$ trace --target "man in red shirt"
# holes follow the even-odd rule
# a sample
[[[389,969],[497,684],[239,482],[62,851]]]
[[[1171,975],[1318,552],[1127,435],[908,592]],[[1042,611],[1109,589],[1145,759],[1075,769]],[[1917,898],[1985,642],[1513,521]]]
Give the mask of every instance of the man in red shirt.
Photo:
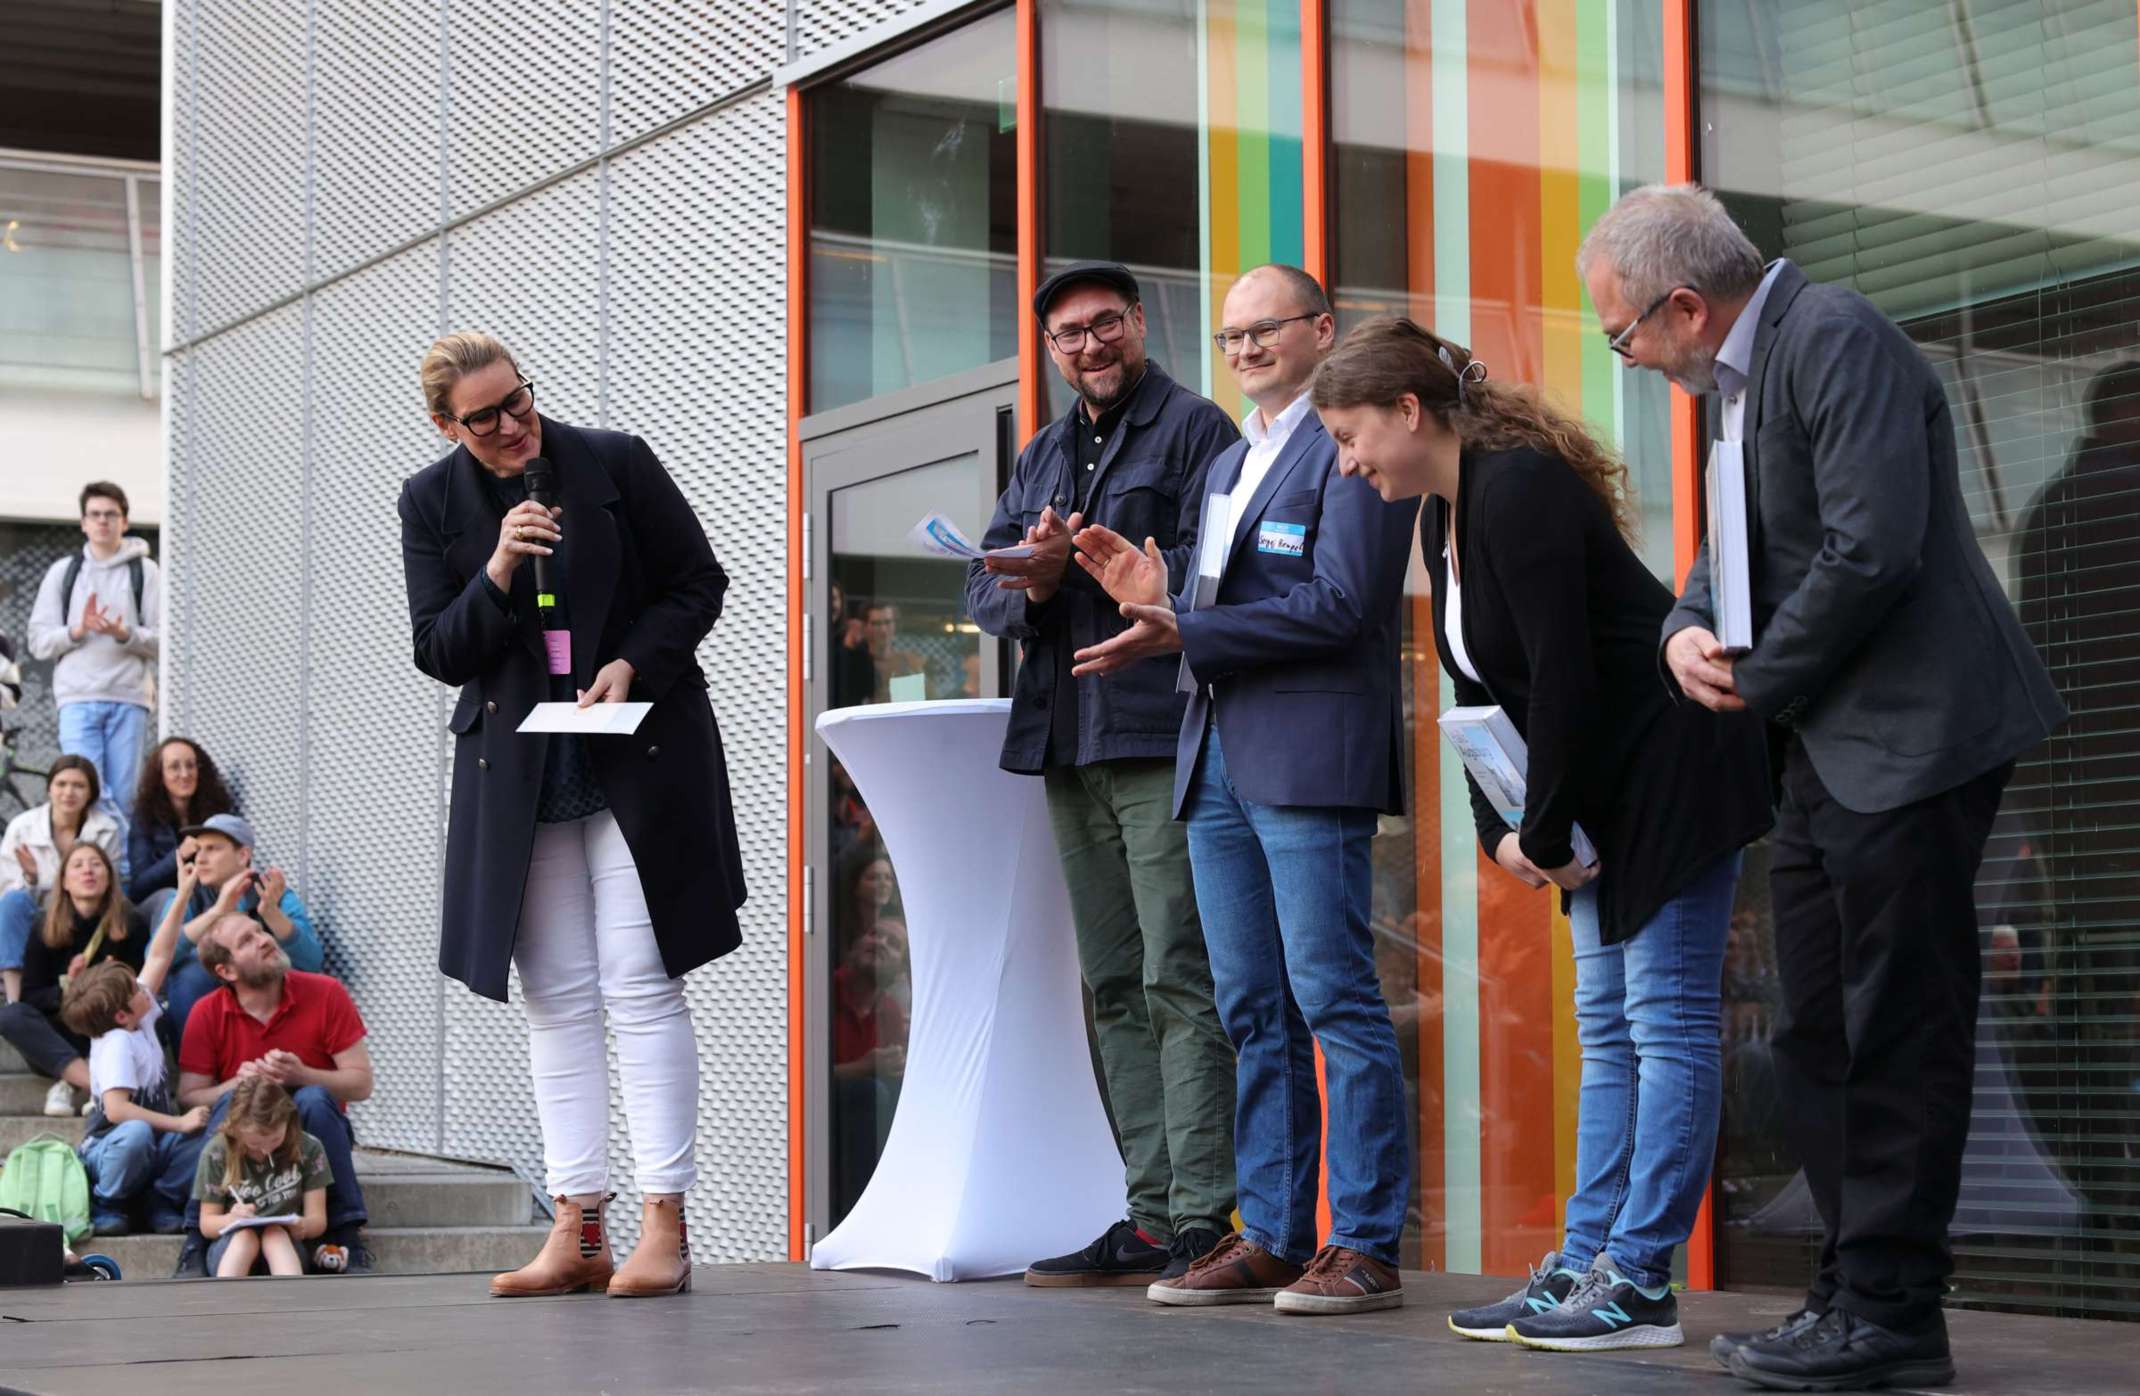
[[[197,957],[222,987],[201,999],[187,1018],[179,1058],[178,1094],[183,1108],[213,1106],[209,1130],[219,1129],[233,1088],[246,1076],[265,1075],[291,1091],[303,1130],[321,1140],[333,1177],[327,1191],[328,1227],[322,1246],[342,1246],[340,1269],[370,1270],[370,1257],[358,1234],[367,1216],[353,1161],[354,1134],[346,1115],[346,1104],[370,1097],[374,1083],[364,1023],[344,985],[329,976],[291,970],[289,957],[267,928],[249,915],[233,913],[209,925],[198,943]],[[189,1255],[179,1263],[185,1274],[198,1219],[197,1201],[188,1208]]]

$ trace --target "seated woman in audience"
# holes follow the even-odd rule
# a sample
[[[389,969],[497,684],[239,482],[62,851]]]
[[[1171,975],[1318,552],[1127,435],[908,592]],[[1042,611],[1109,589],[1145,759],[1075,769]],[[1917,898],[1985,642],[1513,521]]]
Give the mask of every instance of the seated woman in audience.
[[[10,1004],[20,998],[25,949],[42,914],[47,897],[58,884],[62,862],[79,841],[100,847],[115,865],[121,860],[121,832],[116,816],[98,806],[101,790],[95,767],[85,756],[65,755],[53,761],[48,778],[48,801],[13,818],[0,838],[0,988]]]
[[[326,1230],[326,1189],[333,1175],[320,1140],[300,1128],[295,1103],[285,1087],[262,1074],[242,1078],[232,1092],[227,1115],[200,1155],[193,1196],[200,1202],[199,1230],[210,1243],[206,1263],[215,1278],[243,1278],[264,1261],[272,1276],[291,1276],[303,1274],[301,1244]],[[262,1218],[280,1218],[272,1224],[259,1224]]]
[[[202,823],[211,815],[236,811],[234,801],[213,760],[198,744],[185,737],[168,737],[153,748],[142,765],[128,836],[128,896],[155,925],[168,896],[152,904],[153,896],[174,890],[178,882],[178,852],[182,829]]]
[[[56,1078],[45,1103],[46,1116],[70,1117],[77,1109],[75,1093],[88,1091],[87,1040],[69,1031],[61,1020],[63,992],[70,974],[112,958],[140,969],[148,939],[145,922],[122,894],[114,861],[100,845],[76,841],[65,858],[57,889],[45,900],[42,923],[24,950],[20,999],[0,1008],[0,1038],[14,1047],[36,1073]]]

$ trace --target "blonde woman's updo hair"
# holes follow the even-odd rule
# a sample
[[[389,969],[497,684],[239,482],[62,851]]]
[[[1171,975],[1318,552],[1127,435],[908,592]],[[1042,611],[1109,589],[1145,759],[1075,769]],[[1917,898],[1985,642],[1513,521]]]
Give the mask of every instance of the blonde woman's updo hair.
[[[462,377],[502,360],[518,373],[517,363],[502,342],[493,335],[479,331],[463,331],[449,334],[435,341],[423,357],[420,374],[427,407],[432,415],[450,418],[454,416],[449,401],[451,391]]]
[[[1475,359],[1469,349],[1445,340],[1406,317],[1378,316],[1358,324],[1318,367],[1310,386],[1311,404],[1317,408],[1392,407],[1407,393],[1470,448],[1493,451],[1527,447],[1564,460],[1604,503],[1622,537],[1635,542],[1634,512],[1626,467],[1609,447],[1597,440],[1580,420],[1557,409],[1530,385],[1491,381],[1485,364]]]

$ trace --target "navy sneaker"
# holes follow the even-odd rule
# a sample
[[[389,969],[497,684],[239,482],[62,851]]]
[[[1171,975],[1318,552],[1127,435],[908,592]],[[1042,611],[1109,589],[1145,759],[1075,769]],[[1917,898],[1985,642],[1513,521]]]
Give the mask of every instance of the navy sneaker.
[[[1585,1272],[1562,1265],[1558,1253],[1549,1252],[1531,1272],[1527,1284],[1519,1291],[1496,1303],[1455,1312],[1448,1318],[1448,1326],[1459,1335],[1478,1340],[1497,1342],[1509,1341],[1507,1327],[1520,1318],[1532,1317],[1556,1309],[1569,1292],[1584,1278]]]
[[[1552,1351],[1597,1351],[1680,1346],[1685,1340],[1678,1322],[1676,1301],[1669,1287],[1652,1296],[1614,1270],[1608,1257],[1600,1255],[1582,1281],[1551,1311],[1513,1321],[1507,1328],[1508,1338],[1530,1348]]]
[[[1149,1243],[1132,1222],[1125,1220],[1115,1223],[1102,1236],[1078,1252],[1033,1262],[1024,1274],[1025,1284],[1038,1287],[1148,1286],[1165,1270],[1170,1260],[1169,1249]]]

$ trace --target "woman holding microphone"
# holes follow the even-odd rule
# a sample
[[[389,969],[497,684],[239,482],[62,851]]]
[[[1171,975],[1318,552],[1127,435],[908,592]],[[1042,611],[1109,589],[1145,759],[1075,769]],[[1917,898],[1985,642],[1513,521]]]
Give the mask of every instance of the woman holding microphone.
[[[498,339],[462,332],[437,340],[421,363],[428,415],[455,449],[407,481],[399,502],[416,667],[461,692],[449,726],[456,739],[444,891],[441,970],[487,998],[506,1000],[508,964],[518,967],[530,1032],[530,1059],[556,1227],[530,1265],[492,1280],[492,1295],[514,1297],[601,1290],[617,1298],[685,1292],[691,1275],[682,1199],[695,1180],[698,1058],[681,976],[736,947],[744,884],[720,738],[695,650],[719,617],[727,580],[685,498],[640,438],[555,422],[534,411],[534,388]],[[635,1252],[614,1271],[604,1230],[609,1093],[603,1015],[612,1022],[644,1220]],[[645,700],[653,705],[632,735],[523,734],[517,730],[535,703],[561,697],[587,705]],[[547,588],[539,595],[532,560],[542,558]]]
[[[1383,317],[1359,325],[1318,369],[1311,398],[1339,450],[1339,467],[1391,499],[1430,495],[1419,530],[1432,589],[1436,650],[1463,706],[1500,704],[1528,747],[1527,801],[1520,829],[1510,830],[1471,781],[1472,802],[1483,847],[1512,878],[1566,892],[1576,967],[1575,1003],[1582,1054],[1575,1193],[1568,1199],[1564,1242],[1508,1300],[1450,1318],[1463,1335],[1564,1351],[1677,1345],[1683,1341],[1670,1284],[1673,1250],[1689,1236],[1711,1168],[1721,1099],[1720,1002],[1722,963],[1742,849],[1771,823],[1764,736],[1759,718],[1673,703],[1658,672],[1659,633],[1674,597],[1630,548],[1625,468],[1611,452],[1530,389],[1489,382],[1484,364],[1408,320]],[[1578,822],[1596,845],[1598,863],[1584,867],[1571,848]]]

